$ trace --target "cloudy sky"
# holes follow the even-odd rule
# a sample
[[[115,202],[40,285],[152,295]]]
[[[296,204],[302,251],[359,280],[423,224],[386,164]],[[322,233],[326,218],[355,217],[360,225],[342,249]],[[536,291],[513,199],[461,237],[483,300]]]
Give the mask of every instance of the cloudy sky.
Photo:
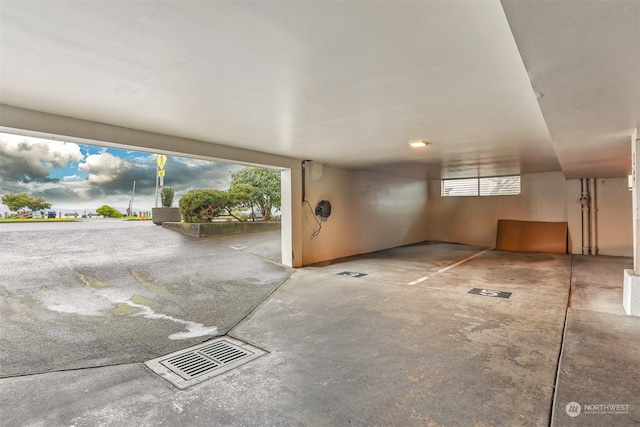
[[[157,154],[116,149],[0,133],[0,196],[9,193],[26,193],[32,197],[44,197],[52,206],[52,210],[65,209],[93,211],[103,205],[109,205],[124,212],[129,205],[135,180],[134,211],[149,211],[155,204]],[[211,188],[227,190],[230,184],[230,172],[242,168],[237,165],[171,156],[166,157],[164,185],[175,189],[175,207],[181,195],[194,188]],[[0,204],[0,212],[9,210],[5,205]]]

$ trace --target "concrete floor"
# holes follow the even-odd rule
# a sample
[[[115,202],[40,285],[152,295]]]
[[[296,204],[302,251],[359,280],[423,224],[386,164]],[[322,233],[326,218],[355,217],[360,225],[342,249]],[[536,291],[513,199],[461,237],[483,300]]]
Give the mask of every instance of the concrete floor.
[[[227,239],[223,237],[203,239],[190,238],[147,222],[92,219],[88,221],[69,223],[0,224],[0,377],[140,362],[197,344],[220,334],[224,334],[250,312],[288,277],[293,271],[271,260],[279,257],[278,232],[261,233],[257,236]]]
[[[622,279],[620,268],[631,268],[631,260],[623,258],[573,256],[572,290],[567,319],[563,350],[560,364],[553,419],[553,424],[559,426],[625,426],[640,425],[640,318],[626,316],[620,302],[622,298],[622,289],[619,284]],[[581,404],[581,413],[574,417],[567,416],[566,406],[572,402]]]
[[[299,269],[228,334],[265,350],[270,353],[232,371],[185,390],[178,390],[139,363],[2,378],[0,382],[0,405],[3,423],[10,426],[181,425],[310,425],[409,425],[446,426],[633,425],[640,423],[640,318],[630,318],[619,313],[622,296],[622,270],[631,266],[631,259],[558,255],[509,253],[462,245],[442,244],[418,244]],[[467,293],[474,287],[513,293],[508,299]],[[595,405],[626,405],[625,413],[595,413]],[[565,409],[570,402],[579,402],[583,413],[571,418]],[[364,273],[362,277],[342,276],[342,272]]]

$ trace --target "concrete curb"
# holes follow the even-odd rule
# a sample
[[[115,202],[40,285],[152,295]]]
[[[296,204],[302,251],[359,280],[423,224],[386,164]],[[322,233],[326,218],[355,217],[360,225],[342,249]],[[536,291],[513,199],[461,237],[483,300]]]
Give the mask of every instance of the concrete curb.
[[[177,231],[185,235],[193,237],[203,237],[217,235],[227,235],[253,233],[269,231],[281,230],[281,222],[237,222],[200,223],[166,222],[162,224],[163,227],[171,230]]]

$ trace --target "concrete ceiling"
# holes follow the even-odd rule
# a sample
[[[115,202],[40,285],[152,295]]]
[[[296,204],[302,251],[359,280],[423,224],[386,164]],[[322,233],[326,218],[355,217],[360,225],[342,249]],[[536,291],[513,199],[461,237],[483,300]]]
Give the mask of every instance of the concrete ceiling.
[[[0,1],[0,103],[53,114],[342,166],[430,178],[554,171],[562,170],[567,177],[622,177],[630,173],[630,134],[640,123],[640,1],[470,1],[318,2],[243,1],[239,2],[175,1]],[[425,149],[411,149],[407,142],[418,138],[431,142]]]

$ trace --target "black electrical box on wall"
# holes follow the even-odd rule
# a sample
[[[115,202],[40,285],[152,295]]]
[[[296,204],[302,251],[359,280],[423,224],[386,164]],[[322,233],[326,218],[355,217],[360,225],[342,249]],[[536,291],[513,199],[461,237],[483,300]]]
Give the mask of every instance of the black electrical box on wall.
[[[328,218],[331,214],[331,204],[329,201],[325,200],[321,200],[318,204],[315,209],[315,215],[320,217],[324,219]]]

